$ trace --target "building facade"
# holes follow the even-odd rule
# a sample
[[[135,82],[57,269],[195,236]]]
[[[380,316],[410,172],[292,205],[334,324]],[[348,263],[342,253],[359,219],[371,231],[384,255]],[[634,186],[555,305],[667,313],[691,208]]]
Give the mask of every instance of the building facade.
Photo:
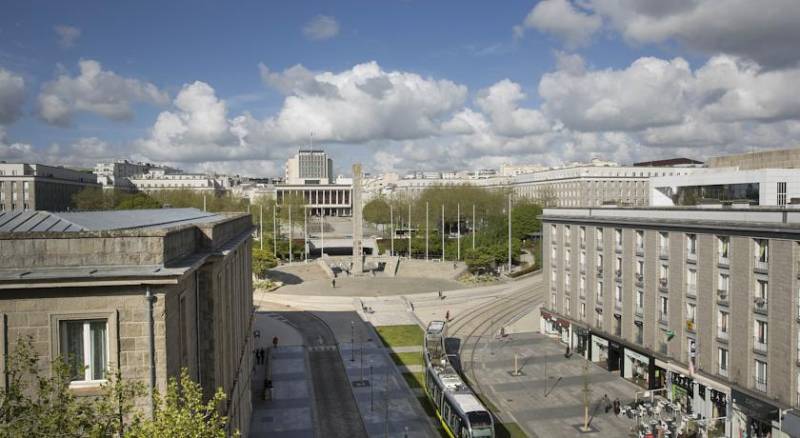
[[[584,357],[650,390],[656,390],[680,405],[684,411],[699,415],[702,424],[713,425],[715,417],[728,436],[769,436],[778,426],[785,410],[800,404],[800,268],[800,212],[782,210],[577,208],[573,209],[545,209],[543,216],[544,266],[548,293],[542,312],[542,331],[555,335]]]
[[[224,178],[219,178],[214,176],[201,173],[190,173],[174,172],[163,169],[156,169],[149,172],[133,176],[129,180],[136,190],[146,192],[150,191],[171,190],[188,190],[204,192],[222,192],[231,186],[226,182]]]
[[[604,166],[597,165],[555,169],[515,176],[511,186],[516,195],[541,202],[545,205],[555,207],[581,207],[600,206],[610,204],[632,206],[648,206],[650,195],[649,182],[650,178],[661,176],[681,176],[707,172],[707,169],[692,167],[646,167],[624,166]]]
[[[131,183],[130,179],[148,173],[152,170],[159,169],[172,172],[179,172],[175,169],[149,163],[137,162],[133,162],[126,160],[118,160],[111,162],[103,162],[97,163],[94,170],[94,174],[97,175],[97,182],[105,189],[111,189],[132,190],[136,187]]]
[[[118,370],[123,380],[137,381],[164,394],[169,377],[179,376],[181,368],[187,368],[192,379],[200,383],[207,398],[219,387],[228,395],[223,411],[230,419],[231,428],[248,435],[251,414],[252,326],[253,313],[250,241],[253,228],[249,214],[212,214],[193,209],[167,209],[104,212],[63,213],[7,211],[0,213],[0,254],[3,260],[0,276],[1,359],[6,359],[20,336],[30,336],[41,360],[48,362],[60,356],[77,358],[71,387],[79,395],[94,395],[110,374]],[[153,407],[147,395],[135,401],[146,414]]]
[[[708,166],[713,168],[728,167],[735,167],[741,170],[763,169],[770,168],[796,169],[800,167],[800,148],[792,148],[790,149],[784,149],[763,151],[746,153],[715,157],[710,158],[707,162]]]
[[[66,211],[72,206],[72,196],[86,188],[99,188],[96,176],[92,174],[70,169],[39,164],[13,163],[0,162],[0,211],[11,210],[35,210]]]
[[[318,185],[333,184],[334,180],[332,159],[322,150],[299,150],[297,154],[288,160],[285,169],[285,178],[286,184],[292,185],[307,184]]]
[[[318,216],[322,215],[327,216],[351,216],[353,206],[352,189],[352,185],[336,185],[330,184],[316,185],[307,184],[303,185],[279,185],[275,186],[276,201],[279,206],[283,205],[288,200],[294,197],[302,200],[309,215]]]
[[[655,177],[650,180],[650,206],[688,206],[707,203],[739,203],[762,206],[786,206],[792,203],[793,199],[800,200],[800,169],[772,169],[740,170],[733,168],[717,168],[712,172],[695,173],[690,175]]]

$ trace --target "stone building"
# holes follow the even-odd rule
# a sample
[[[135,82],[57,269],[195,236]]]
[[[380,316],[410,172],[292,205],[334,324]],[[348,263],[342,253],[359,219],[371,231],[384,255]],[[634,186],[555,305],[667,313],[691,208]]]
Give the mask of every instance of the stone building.
[[[713,168],[728,167],[735,167],[741,170],[780,168],[787,169],[795,169],[800,168],[800,148],[793,148],[789,149],[784,149],[761,151],[730,155],[709,158],[707,162],[708,166]]]
[[[39,210],[62,211],[69,209],[72,202],[72,196],[82,190],[90,187],[99,188],[96,175],[89,173],[70,169],[39,164],[13,163],[0,162],[0,211],[9,210]]]
[[[541,315],[542,330],[557,336],[577,353],[642,386],[645,390],[655,390],[707,421],[721,416],[728,436],[764,436],[789,423],[780,421],[796,415],[786,411],[800,406],[800,235],[800,212],[765,208],[744,209],[632,208],[579,208],[571,209],[545,209],[543,216],[544,266],[548,293]]]
[[[228,396],[224,411],[234,427],[247,436],[251,414],[252,324],[253,314],[250,253],[251,219],[247,214],[212,214],[193,209],[165,209],[75,213],[0,211],[0,308],[2,347],[0,354],[5,358],[21,336],[31,336],[42,360],[74,355],[85,371],[76,369],[72,386],[78,394],[93,395],[111,372],[119,369],[122,379],[140,381],[152,389],[164,392],[169,377],[177,375],[184,366],[192,378],[199,382],[208,397],[220,386]],[[136,403],[147,412],[150,408],[150,400],[146,396]]]

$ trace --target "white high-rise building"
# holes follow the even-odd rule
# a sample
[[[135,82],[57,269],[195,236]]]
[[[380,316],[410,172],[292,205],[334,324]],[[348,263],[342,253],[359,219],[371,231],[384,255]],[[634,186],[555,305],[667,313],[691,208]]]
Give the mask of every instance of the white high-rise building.
[[[322,150],[299,150],[297,154],[288,160],[285,169],[286,185],[324,184],[333,184],[334,180],[332,159]]]

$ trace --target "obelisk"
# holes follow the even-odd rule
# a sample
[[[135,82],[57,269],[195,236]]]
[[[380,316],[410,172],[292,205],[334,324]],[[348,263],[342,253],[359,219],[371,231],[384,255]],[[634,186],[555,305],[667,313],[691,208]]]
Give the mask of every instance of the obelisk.
[[[353,173],[352,196],[352,212],[353,232],[352,236],[353,258],[353,264],[352,271],[355,275],[359,275],[363,274],[363,228],[362,205],[361,197],[362,193],[362,169],[360,163],[354,163],[352,169]]]

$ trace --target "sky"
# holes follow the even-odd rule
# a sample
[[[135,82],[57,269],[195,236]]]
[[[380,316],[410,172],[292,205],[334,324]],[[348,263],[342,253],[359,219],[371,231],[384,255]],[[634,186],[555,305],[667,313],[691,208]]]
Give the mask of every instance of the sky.
[[[682,156],[701,160],[721,154],[800,146],[800,49],[800,3],[796,0],[689,0],[397,1],[148,1],[126,2],[9,0],[0,15],[0,161],[33,162],[88,168],[100,160],[127,159],[165,163],[191,171],[210,171],[251,176],[282,176],[284,161],[302,147],[324,148],[334,158],[335,172],[345,174],[353,162],[360,161],[370,173],[495,168],[505,163],[555,165],[597,157],[625,163]]]

